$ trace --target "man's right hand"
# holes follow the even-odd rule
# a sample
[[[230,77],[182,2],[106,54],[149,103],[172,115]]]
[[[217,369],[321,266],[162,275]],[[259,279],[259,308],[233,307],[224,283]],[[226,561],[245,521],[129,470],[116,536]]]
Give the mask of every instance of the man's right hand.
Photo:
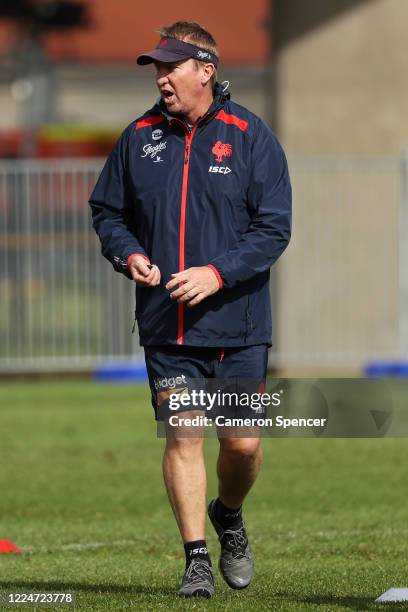
[[[149,287],[153,287],[159,285],[161,278],[161,274],[159,269],[155,264],[150,268],[151,264],[141,255],[134,254],[128,262],[128,269],[133,279],[138,286]]]

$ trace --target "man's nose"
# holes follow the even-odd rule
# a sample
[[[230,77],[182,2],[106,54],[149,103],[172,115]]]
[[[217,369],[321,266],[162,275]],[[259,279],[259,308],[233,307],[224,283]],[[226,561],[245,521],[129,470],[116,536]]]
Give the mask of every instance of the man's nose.
[[[164,68],[160,69],[158,69],[156,79],[157,83],[159,86],[164,85],[167,81],[167,73],[168,71]]]

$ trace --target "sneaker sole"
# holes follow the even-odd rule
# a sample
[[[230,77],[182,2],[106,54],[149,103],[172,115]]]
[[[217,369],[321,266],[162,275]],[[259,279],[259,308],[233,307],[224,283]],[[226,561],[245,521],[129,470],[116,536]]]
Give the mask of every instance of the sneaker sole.
[[[238,590],[243,590],[249,587],[251,582],[251,581],[244,585],[240,585],[232,584],[224,574],[221,568],[220,562],[219,561],[218,566],[221,575],[225,582],[231,589]]]
[[[198,589],[192,593],[186,594],[188,593],[180,593],[179,591],[178,595],[185,598],[196,597],[210,598],[214,595],[205,589]]]

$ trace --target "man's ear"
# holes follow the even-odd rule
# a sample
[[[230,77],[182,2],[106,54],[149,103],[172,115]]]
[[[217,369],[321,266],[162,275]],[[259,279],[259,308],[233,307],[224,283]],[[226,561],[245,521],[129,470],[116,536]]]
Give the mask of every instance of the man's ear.
[[[202,73],[202,84],[205,85],[210,81],[214,73],[215,69],[214,65],[209,63],[204,65],[204,69]]]

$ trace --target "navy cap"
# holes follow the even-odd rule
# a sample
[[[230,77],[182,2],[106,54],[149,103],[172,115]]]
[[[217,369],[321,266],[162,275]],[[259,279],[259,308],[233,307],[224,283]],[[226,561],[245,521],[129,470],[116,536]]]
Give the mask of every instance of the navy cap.
[[[180,61],[191,58],[208,63],[212,63],[216,68],[218,64],[218,58],[214,53],[196,46],[196,45],[173,38],[162,38],[159,42],[155,49],[138,56],[137,61],[138,65],[146,65],[158,61],[165,63],[170,63]]]

